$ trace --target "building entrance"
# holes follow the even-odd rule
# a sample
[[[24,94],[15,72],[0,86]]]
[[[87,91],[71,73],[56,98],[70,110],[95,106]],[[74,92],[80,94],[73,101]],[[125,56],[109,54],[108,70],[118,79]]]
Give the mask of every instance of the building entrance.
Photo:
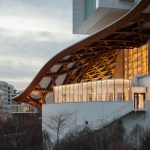
[[[134,108],[137,109],[142,109],[146,106],[144,106],[145,97],[145,93],[134,93]]]

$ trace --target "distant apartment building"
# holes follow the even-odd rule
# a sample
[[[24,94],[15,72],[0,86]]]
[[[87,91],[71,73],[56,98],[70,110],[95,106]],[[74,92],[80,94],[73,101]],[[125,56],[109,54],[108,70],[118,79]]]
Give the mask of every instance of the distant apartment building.
[[[14,86],[11,85],[6,82],[2,81],[0,81],[0,92],[1,90],[0,95],[0,103],[1,111],[2,113],[6,113],[10,112],[10,106],[12,103],[12,99],[14,91]]]
[[[0,90],[4,91],[3,92],[3,99],[4,97],[3,103],[6,105],[8,105],[12,103],[12,101],[11,100],[14,93],[14,86],[11,85],[6,82],[2,81],[0,81]]]
[[[27,114],[37,113],[37,109],[32,106],[31,106],[28,104],[23,103],[21,104],[18,103],[11,99],[14,99],[12,98],[20,94],[22,92],[19,92],[13,88],[15,87],[6,82],[2,81],[0,81],[0,115],[3,115],[8,113],[8,114],[12,116],[12,115],[17,114],[22,114],[23,116]]]
[[[4,111],[3,110],[3,92],[4,91],[0,90],[0,112]]]

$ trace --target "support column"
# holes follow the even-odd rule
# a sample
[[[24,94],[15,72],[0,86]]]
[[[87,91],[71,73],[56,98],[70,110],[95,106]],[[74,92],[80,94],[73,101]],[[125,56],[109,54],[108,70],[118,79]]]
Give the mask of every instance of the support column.
[[[123,51],[125,50],[120,50],[116,60],[116,65],[114,73],[114,78],[124,78],[124,55],[123,57],[124,53]]]
[[[150,75],[150,39],[148,42],[148,75]]]

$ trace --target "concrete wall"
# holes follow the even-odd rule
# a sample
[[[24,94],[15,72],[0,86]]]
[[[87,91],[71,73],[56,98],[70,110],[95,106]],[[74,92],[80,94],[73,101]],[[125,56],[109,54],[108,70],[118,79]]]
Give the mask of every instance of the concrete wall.
[[[95,33],[104,28],[115,21],[122,16],[129,10],[125,9],[119,9],[107,8],[103,8],[99,7],[96,11],[83,22],[82,23],[78,28],[77,27],[74,33],[81,34],[91,35]]]
[[[135,125],[138,124],[145,128],[148,128],[146,127],[150,128],[150,101],[146,101],[145,104],[145,110],[146,110],[145,112],[141,112],[131,113],[123,117],[122,117],[121,121],[122,121],[124,126],[126,129],[128,133],[132,130]]]
[[[108,122],[114,120],[114,118],[118,118],[121,114],[125,114],[131,111],[133,107],[132,101],[127,102],[123,101],[117,101],[115,102],[94,102],[76,103],[70,103],[52,104],[47,104],[42,106],[42,121],[43,129],[46,129],[45,123],[44,122],[48,123],[48,118],[53,115],[57,115],[65,111],[66,112],[72,113],[72,118],[73,122],[72,122],[71,126],[66,132],[71,128],[75,128],[75,124],[76,125],[79,127],[84,125],[85,121],[89,121],[88,122],[90,126],[91,127],[95,129],[99,128],[103,123]]]
[[[132,100],[134,97],[134,93],[145,93],[145,100],[146,100],[150,101],[150,76],[143,75],[140,75],[136,76],[134,79],[133,77],[132,86],[133,84],[132,91]]]
[[[86,11],[85,4],[85,0],[73,0],[73,33],[78,34],[89,34],[91,35],[95,33],[103,28],[113,22],[119,18],[123,15],[134,6],[134,4],[132,0],[125,1],[123,0],[96,0],[96,5],[98,2],[98,6],[96,6],[97,9],[87,18],[85,18],[85,9]]]
[[[146,87],[146,95],[145,99],[148,100],[150,100],[150,76],[145,76],[147,77],[141,78],[139,80],[139,85],[145,87]]]
[[[140,78],[139,81],[139,85],[145,87],[149,87],[150,85],[150,76],[145,76],[147,77]]]
[[[42,127],[43,129],[47,129],[44,122],[47,121],[46,123],[48,123],[47,118],[51,116],[52,115],[56,115],[64,111],[74,114],[72,116],[72,122],[69,128],[68,126],[64,133],[76,127],[76,125],[81,128],[81,125],[84,125],[85,121],[88,121],[89,126],[95,129],[99,128],[108,118],[112,117],[112,121],[118,117],[122,121],[123,125],[129,134],[136,124],[140,125],[144,128],[150,127],[150,101],[146,101],[145,104],[145,111],[136,111],[138,112],[132,111],[128,111],[132,109],[132,102],[128,103],[129,102],[99,102],[75,103],[51,104],[43,105],[42,110]],[[119,115],[123,110],[127,110],[127,108],[131,108],[122,116],[124,117],[119,117]]]
[[[134,0],[134,5],[135,5],[141,0]]]

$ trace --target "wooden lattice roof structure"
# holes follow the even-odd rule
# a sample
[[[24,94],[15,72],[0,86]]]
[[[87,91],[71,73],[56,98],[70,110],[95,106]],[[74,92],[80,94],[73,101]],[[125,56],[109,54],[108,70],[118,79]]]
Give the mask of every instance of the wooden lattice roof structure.
[[[65,84],[76,83],[92,80],[105,79],[114,77],[117,56],[122,49],[128,49],[141,46],[149,40],[150,36],[150,14],[145,10],[149,8],[150,0],[141,0],[136,6],[121,18],[105,28],[93,35],[65,49],[59,53],[51,59],[46,63],[23,93],[13,99],[19,102],[26,102],[40,109],[41,109],[42,104],[46,103],[46,99],[51,91],[53,86]]]

